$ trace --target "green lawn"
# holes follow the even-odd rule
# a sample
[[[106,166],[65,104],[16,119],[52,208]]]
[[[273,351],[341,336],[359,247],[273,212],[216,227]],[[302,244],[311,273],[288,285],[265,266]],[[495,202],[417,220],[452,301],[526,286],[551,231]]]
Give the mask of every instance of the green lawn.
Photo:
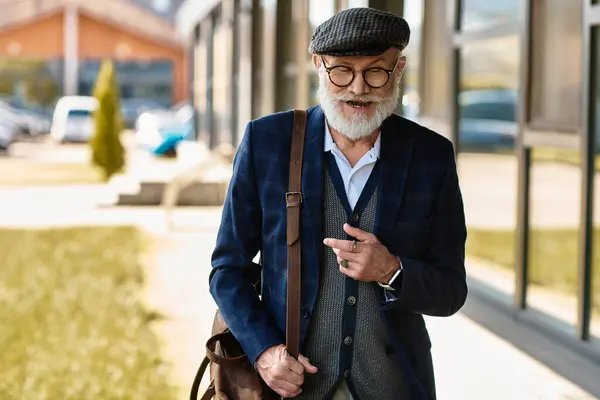
[[[529,281],[547,288],[552,288],[570,294],[577,293],[578,254],[579,256],[578,239],[579,232],[575,230],[560,229],[550,230],[532,230],[530,238],[530,249],[529,262],[530,272]],[[491,230],[469,229],[467,244],[467,255],[486,260],[508,269],[514,268],[515,252],[514,254],[515,232],[508,230]],[[593,302],[600,312],[600,229],[594,235],[594,246],[595,252],[593,265],[594,271],[592,284]]]
[[[561,163],[577,167],[581,167],[581,155],[579,151],[565,149],[551,148],[534,148],[532,151],[532,161],[535,163],[545,162],[552,163]],[[595,168],[596,172],[600,171],[600,155],[595,155]]]
[[[129,227],[97,227],[43,230],[0,230],[1,258],[0,301],[0,317],[3,322],[0,331],[0,398],[13,400],[81,399],[174,399],[173,390],[167,382],[168,368],[161,362],[157,340],[149,326],[156,315],[144,309],[138,299],[143,276],[139,261],[145,240],[137,229]]]

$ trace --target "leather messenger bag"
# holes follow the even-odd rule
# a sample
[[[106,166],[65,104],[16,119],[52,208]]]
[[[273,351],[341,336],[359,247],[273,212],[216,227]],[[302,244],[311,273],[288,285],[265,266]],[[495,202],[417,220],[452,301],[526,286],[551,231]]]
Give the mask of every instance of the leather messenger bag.
[[[191,388],[190,399],[197,400],[201,380],[210,365],[210,385],[200,399],[205,400],[214,399],[245,400],[279,399],[278,395],[267,386],[250,363],[240,344],[226,325],[218,309],[213,322],[212,337],[206,342],[206,356],[199,367]],[[286,340],[287,352],[296,359],[299,353],[301,272],[300,208],[302,202],[301,185],[302,164],[307,116],[305,110],[294,110],[294,116],[289,176],[289,188],[286,194],[287,217],[288,273],[287,301]]]

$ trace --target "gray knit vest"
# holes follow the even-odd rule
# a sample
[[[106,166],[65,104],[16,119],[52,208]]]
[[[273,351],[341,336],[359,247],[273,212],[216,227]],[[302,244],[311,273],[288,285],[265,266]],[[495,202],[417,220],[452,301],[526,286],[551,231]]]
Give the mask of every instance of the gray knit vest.
[[[358,282],[358,295],[350,297],[346,291],[349,278],[340,272],[335,253],[330,248],[325,247],[323,267],[320,272],[319,290],[315,310],[311,317],[308,335],[303,352],[320,371],[314,375],[306,373],[301,395],[296,398],[304,400],[322,400],[332,394],[340,381],[346,376],[347,387],[353,387],[358,400],[371,400],[410,399],[409,390],[402,372],[395,364],[393,354],[385,350],[390,348],[377,295],[378,287],[376,283]],[[324,237],[347,239],[342,226],[349,218],[337,193],[329,172],[325,167],[324,188]],[[360,217],[359,227],[365,231],[373,232],[378,196],[376,188]],[[347,312],[356,312],[356,321],[353,334],[346,336],[343,331],[343,320],[345,308]],[[340,361],[343,354],[350,363],[347,351],[351,351],[351,367],[345,372]]]

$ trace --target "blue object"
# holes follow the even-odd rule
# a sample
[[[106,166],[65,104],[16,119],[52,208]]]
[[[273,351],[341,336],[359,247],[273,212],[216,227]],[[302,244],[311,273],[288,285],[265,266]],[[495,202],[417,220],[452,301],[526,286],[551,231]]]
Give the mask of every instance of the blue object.
[[[190,121],[180,126],[159,129],[159,133],[163,140],[156,146],[149,149],[153,154],[160,156],[169,154],[174,152],[178,143],[184,140],[189,140],[193,138],[193,125]]]

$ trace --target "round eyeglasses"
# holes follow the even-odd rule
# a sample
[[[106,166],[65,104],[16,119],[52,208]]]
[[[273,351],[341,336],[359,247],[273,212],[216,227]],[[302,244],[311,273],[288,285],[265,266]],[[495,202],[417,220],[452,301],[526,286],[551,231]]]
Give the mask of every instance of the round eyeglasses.
[[[322,62],[332,84],[339,87],[348,87],[353,81],[357,72],[361,72],[365,83],[372,88],[376,89],[381,88],[387,84],[392,73],[393,73],[401,59],[398,60],[392,69],[387,69],[379,67],[374,67],[366,69],[362,71],[356,71],[349,67],[345,66],[336,66],[328,67],[322,56],[321,58]]]

